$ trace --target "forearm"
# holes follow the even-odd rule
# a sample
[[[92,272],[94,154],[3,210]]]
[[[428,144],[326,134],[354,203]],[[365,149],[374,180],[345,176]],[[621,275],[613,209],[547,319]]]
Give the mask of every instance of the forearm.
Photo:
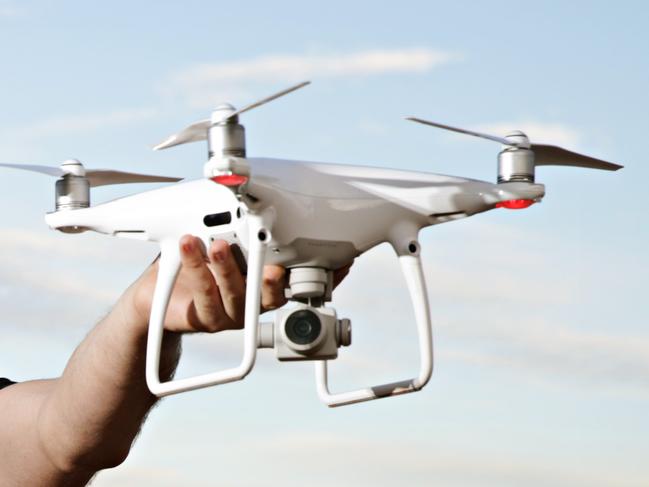
[[[145,378],[147,327],[157,275],[157,265],[153,264],[123,295],[110,313],[92,330],[73,354],[62,376],[58,379],[17,384],[0,391],[0,411],[6,412],[7,421],[0,427],[0,486],[8,478],[13,485],[83,486],[97,470],[117,465],[125,459],[143,421],[156,399],[147,389]],[[226,241],[213,241],[206,259],[198,238],[184,235],[180,243],[182,265],[167,312],[160,371],[160,377],[167,378],[173,374],[180,354],[180,336],[174,333],[212,332],[243,327],[245,280],[238,268]],[[273,309],[284,304],[285,272],[279,266],[266,267],[261,293],[263,306]]]
[[[147,321],[135,313],[130,290],[121,298],[110,313],[93,329],[75,351],[64,372],[51,393],[43,403],[38,420],[38,426],[43,447],[53,463],[64,470],[72,470],[81,468],[98,469],[110,467],[120,463],[125,459],[147,413],[157,400],[148,390],[145,380],[145,366]],[[179,356],[180,340],[178,335],[166,333],[160,374],[169,376],[173,373]]]

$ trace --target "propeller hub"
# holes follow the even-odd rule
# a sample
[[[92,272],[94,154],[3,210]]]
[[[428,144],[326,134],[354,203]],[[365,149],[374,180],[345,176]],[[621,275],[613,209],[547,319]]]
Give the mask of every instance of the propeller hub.
[[[70,175],[82,177],[86,175],[85,169],[79,160],[75,159],[68,159],[61,164],[60,167],[64,174],[65,175]]]
[[[228,117],[236,111],[234,106],[228,103],[224,103],[217,106],[212,112],[210,121],[213,125],[229,121],[236,123],[238,122],[238,118],[236,115],[228,119]]]
[[[619,165],[580,154],[551,145],[537,144],[532,145],[525,133],[518,131],[512,131],[504,137],[497,136],[447,125],[414,117],[407,117],[406,119],[419,123],[500,143],[502,147],[498,157],[498,183],[513,182],[534,182],[535,167],[542,165],[556,165],[582,167],[614,171],[624,167]]]
[[[515,130],[508,133],[505,138],[514,146],[516,147],[529,149],[531,146],[529,139],[523,131]]]
[[[217,106],[211,115],[210,119],[202,120],[187,127],[180,132],[172,135],[162,142],[154,147],[154,150],[159,150],[178,145],[201,140],[212,139],[209,132],[210,127],[221,126],[238,126],[242,128],[238,123],[238,115],[256,108],[287,94],[304,87],[311,83],[307,81],[296,85],[255,102],[237,110],[231,104],[224,104]],[[245,146],[241,144],[233,150],[226,150],[222,151],[224,156],[231,155],[239,157],[245,157]],[[210,156],[220,151],[210,149]],[[218,144],[209,143],[216,148]],[[240,135],[234,136],[240,138]]]

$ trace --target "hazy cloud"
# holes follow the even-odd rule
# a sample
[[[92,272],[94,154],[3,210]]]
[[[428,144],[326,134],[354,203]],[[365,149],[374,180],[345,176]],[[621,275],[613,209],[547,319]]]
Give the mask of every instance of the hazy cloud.
[[[435,256],[424,255],[424,273],[427,278],[435,336],[444,336],[445,347],[436,346],[437,361],[448,359],[479,366],[517,371],[546,382],[605,386],[607,390],[622,389],[646,394],[649,390],[649,335],[627,331],[634,326],[617,326],[615,333],[589,330],[551,312],[553,308],[569,309],[582,306],[581,295],[589,292],[583,281],[567,278],[570,268],[557,269],[548,248],[561,248],[560,244],[541,234],[513,232],[508,226],[477,223],[459,230],[458,239],[435,241]],[[381,349],[382,363],[377,365],[376,349],[364,348],[360,340],[351,353],[345,354],[345,361],[353,365],[354,371],[363,374],[402,370],[406,350],[415,351],[414,322],[398,265],[389,248],[375,250],[359,258],[346,282],[342,284],[335,302],[354,323],[378,324],[371,339],[375,343],[390,340],[390,350]],[[482,252],[482,259],[470,258],[477,241]],[[385,326],[395,319],[404,325],[398,329]],[[525,262],[524,269],[515,263]],[[426,254],[426,241],[422,245]]]
[[[42,120],[28,125],[7,130],[2,133],[9,140],[15,138],[26,138],[94,132],[103,128],[120,126],[144,121],[152,119],[156,114],[155,110],[144,108],[130,109],[117,110],[104,113],[69,115]]]
[[[0,288],[0,298],[4,303],[6,313],[15,311],[19,316],[24,306],[23,300],[31,296],[38,296],[42,307],[45,302],[56,303],[58,297],[63,308],[73,302],[76,307],[93,308],[97,314],[115,301],[125,286],[124,276],[116,278],[120,273],[138,275],[158,252],[156,246],[142,242],[128,241],[91,234],[67,235],[45,230],[41,232],[17,228],[0,229],[0,274],[2,281]],[[45,318],[47,313],[43,308],[42,313]]]
[[[24,13],[23,7],[19,7],[15,2],[7,0],[0,0],[0,19],[7,18],[14,18],[19,16]]]
[[[134,240],[123,240],[95,234],[90,232],[77,235],[68,235],[49,230],[35,231],[22,228],[2,228],[0,232],[0,249],[4,255],[8,253],[22,254],[34,259],[34,255],[49,256],[56,255],[58,259],[88,259],[97,260],[104,259],[108,254],[112,254],[111,262],[117,261],[127,263],[144,263],[157,248],[151,243],[145,243]]]
[[[287,83],[310,79],[369,76],[394,73],[424,73],[458,58],[450,52],[435,49],[418,47],[403,49],[380,49],[334,54],[304,54],[300,55],[282,54],[269,55],[247,60],[201,64],[190,67],[172,76],[163,88],[166,93],[180,95],[193,105],[199,102],[201,107],[216,93],[231,97],[241,96],[246,92],[246,83],[261,82],[283,82]]]
[[[402,439],[374,437],[357,437],[320,431],[310,431],[306,433],[288,433],[254,441],[248,438],[236,447],[246,450],[251,457],[261,455],[276,462],[286,463],[286,459],[290,459],[292,477],[287,485],[299,485],[308,479],[308,485],[315,487],[331,485],[333,477],[331,473],[313,477],[313,458],[326,458],[328,463],[336,466],[336,473],[343,476],[337,485],[353,485],[357,487],[397,483],[407,485],[488,486],[561,486],[588,485],[600,487],[637,486],[643,485],[643,479],[627,472],[606,470],[593,465],[590,469],[576,468],[567,469],[546,459],[519,458],[515,452],[505,456],[496,451],[491,451],[464,449],[458,452],[450,445],[442,451],[438,449],[431,455],[430,444],[414,441],[411,434],[405,431]],[[242,485],[249,485],[246,481],[256,472],[241,475]]]
[[[186,485],[187,477],[187,472],[175,469],[158,464],[149,468],[125,465],[117,469],[102,470],[96,477],[92,483],[92,487],[109,487],[117,485],[121,487],[139,487],[145,485],[154,485],[157,487],[177,487],[181,485]]]
[[[534,487],[548,486],[567,487],[586,485],[597,487],[638,487],[645,485],[644,479],[630,471],[613,470],[609,465],[572,466],[568,468],[547,458],[525,458],[515,452],[503,454],[496,449],[489,451],[479,447],[458,449],[451,444],[442,449],[431,447],[436,443],[416,441],[411,432],[403,431],[402,438],[384,437],[377,435],[356,436],[323,431],[316,424],[306,432],[293,432],[245,435],[223,446],[217,437],[214,448],[199,448],[192,455],[192,468],[167,465],[157,462],[144,467],[132,466],[128,463],[116,470],[105,471],[99,474],[92,486],[119,485],[125,487],[138,486],[145,482],[163,486],[190,485],[194,487],[221,485],[243,487],[258,486],[269,474],[275,478],[285,469],[282,484],[288,487],[297,486],[326,487],[332,485],[359,487],[396,484],[413,486],[438,485],[457,487],[509,487],[523,485]],[[248,467],[261,459],[271,465],[262,475],[258,469]],[[219,460],[219,468],[214,470],[214,457]]]
[[[609,389],[630,389],[646,394],[649,390],[649,336],[633,334],[616,334],[579,330],[567,323],[552,323],[527,316],[523,327],[519,319],[501,316],[497,323],[493,320],[486,320],[474,326],[463,326],[459,322],[445,328],[444,333],[461,339],[464,345],[438,351],[442,360],[446,357],[482,367],[502,367],[523,373],[528,377],[531,371],[539,379],[549,379],[556,384],[559,378],[563,382],[605,386]]]

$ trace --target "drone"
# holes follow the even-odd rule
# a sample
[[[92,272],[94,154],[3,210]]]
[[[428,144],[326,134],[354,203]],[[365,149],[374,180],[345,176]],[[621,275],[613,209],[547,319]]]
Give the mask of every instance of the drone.
[[[453,176],[400,170],[246,156],[245,128],[240,122],[240,115],[310,84],[306,81],[236,110],[231,104],[218,105],[209,118],[193,124],[172,135],[153,149],[160,150],[192,142],[207,141],[208,155],[201,178],[193,180],[107,170],[88,170],[77,160],[68,160],[59,167],[7,164],[1,166],[29,170],[55,176],[55,210],[44,217],[50,228],[67,233],[93,231],[117,237],[156,242],[160,247],[160,259],[149,324],[146,357],[146,381],[151,392],[159,397],[242,380],[252,371],[258,349],[272,348],[280,361],[314,361],[318,397],[328,406],[333,407],[415,392],[422,389],[433,375],[433,352],[431,318],[417,235],[423,228],[476,215],[496,208],[523,209],[541,201],[545,194],[545,186],[535,182],[535,167],[548,165],[569,166],[614,171],[622,166],[569,151],[559,147],[532,143],[524,133],[516,130],[503,137],[495,136],[412,117],[407,120],[500,143],[496,183]],[[238,249],[247,269],[242,359],[237,366],[196,376],[161,381],[159,374],[163,326],[170,296],[181,265],[178,240],[187,233],[199,237],[207,248],[212,240],[223,239]],[[340,319],[332,306],[333,271],[351,263],[356,257],[385,241],[391,245],[398,259],[412,303],[418,336],[419,368],[417,375],[400,381],[343,392],[330,392],[327,363],[337,357],[339,348],[351,345],[351,320]],[[260,323],[260,294],[264,264],[284,265],[289,275],[285,294],[295,307],[277,310],[273,323]],[[167,181],[165,186],[91,206],[89,188],[101,185]]]

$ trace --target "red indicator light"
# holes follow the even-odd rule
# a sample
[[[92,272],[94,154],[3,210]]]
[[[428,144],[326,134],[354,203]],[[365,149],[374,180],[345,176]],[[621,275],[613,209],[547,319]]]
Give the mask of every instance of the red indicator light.
[[[230,187],[239,186],[247,182],[249,177],[233,174],[223,175],[216,176],[211,178],[211,180],[219,184]]]
[[[517,209],[522,209],[527,208],[533,204],[534,204],[534,200],[524,199],[516,199],[512,200],[509,200],[497,203],[495,206],[496,208]]]

